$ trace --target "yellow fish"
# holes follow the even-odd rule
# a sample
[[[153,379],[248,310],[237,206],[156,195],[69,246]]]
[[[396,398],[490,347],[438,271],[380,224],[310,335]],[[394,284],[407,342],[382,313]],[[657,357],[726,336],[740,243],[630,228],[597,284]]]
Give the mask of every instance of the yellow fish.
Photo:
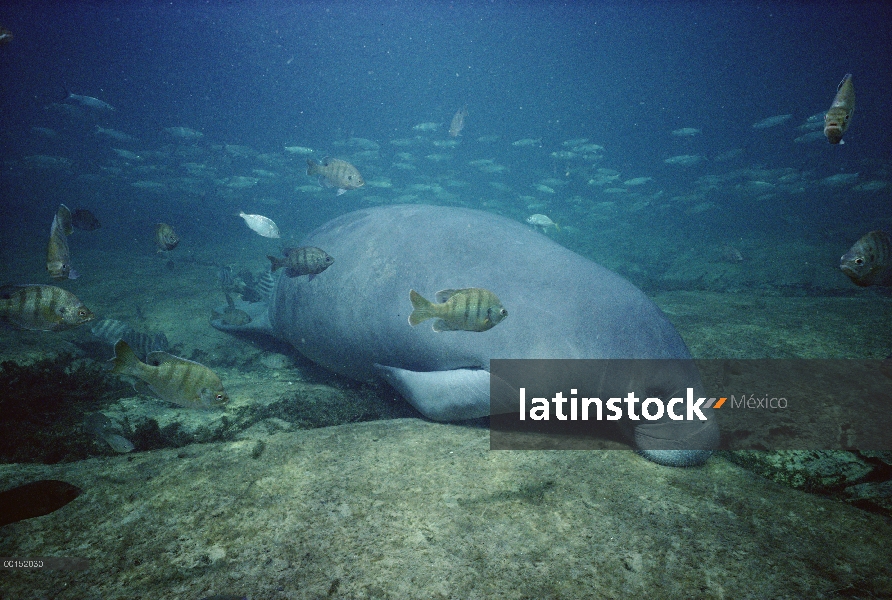
[[[508,313],[494,293],[483,288],[444,289],[436,293],[437,303],[433,303],[423,297],[414,290],[410,290],[410,300],[414,309],[408,320],[410,325],[414,326],[430,318],[436,318],[432,329],[437,332],[459,330],[481,332],[490,329],[507,317]]]
[[[94,319],[94,315],[74,294],[55,286],[34,284],[36,285],[7,285],[0,288],[0,317],[20,329],[50,331],[58,331],[72,328]]]
[[[211,369],[198,363],[162,352],[149,352],[145,363],[141,362],[126,342],[119,340],[115,345],[115,357],[109,360],[113,363],[112,372],[126,375],[137,378],[146,384],[152,392],[162,399],[183,407],[205,408],[218,407],[227,403],[229,399],[220,379]]]
[[[851,74],[846,74],[838,86],[836,95],[830,108],[825,115],[824,133],[831,144],[841,144],[843,136],[847,130],[855,107],[855,94]]]
[[[344,160],[331,158],[325,158],[320,164],[311,159],[307,159],[307,176],[318,176],[320,184],[326,187],[337,188],[337,195],[342,195],[345,191],[356,189],[362,186],[366,183],[356,167]]]

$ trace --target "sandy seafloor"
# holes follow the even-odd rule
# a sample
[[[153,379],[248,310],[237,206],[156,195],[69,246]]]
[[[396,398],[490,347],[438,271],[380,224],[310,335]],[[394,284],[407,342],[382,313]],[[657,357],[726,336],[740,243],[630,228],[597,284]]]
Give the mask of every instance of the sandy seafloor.
[[[141,330],[166,332],[175,354],[202,361],[220,374],[233,401],[223,412],[174,408],[95,375],[92,367],[112,354],[83,328],[60,333],[0,331],[0,360],[29,364],[46,358],[66,362],[55,371],[45,363],[34,376],[33,387],[70,386],[82,373],[89,386],[77,396],[85,408],[155,421],[155,430],[129,431],[138,451],[120,456],[79,428],[71,411],[46,424],[32,450],[62,463],[0,465],[0,489],[37,479],[58,478],[80,486],[85,493],[58,512],[0,528],[0,556],[75,556],[91,560],[89,571],[1,572],[1,598],[202,598],[220,593],[255,599],[330,598],[871,598],[892,597],[892,521],[886,512],[865,510],[838,497],[808,493],[771,481],[718,454],[701,468],[675,469],[652,464],[630,451],[542,452],[489,451],[487,430],[478,424],[441,424],[424,421],[389,389],[354,383],[331,375],[290,354],[285,346],[244,340],[213,330],[207,322],[212,309],[223,304],[214,265],[233,263],[258,273],[281,242],[246,235],[236,258],[221,254],[222,243],[185,241],[167,258],[156,255],[150,238],[109,241],[101,231],[72,235],[73,261],[82,278],[64,284],[102,318],[118,318]],[[714,276],[709,290],[649,292],[679,330],[695,357],[885,357],[888,353],[892,296],[879,290],[853,290],[829,262],[826,279],[842,278],[829,294],[746,284],[766,280],[772,267],[752,260],[733,265],[688,261]],[[43,239],[21,239],[16,253],[35,260],[3,264],[7,281],[45,283]]]

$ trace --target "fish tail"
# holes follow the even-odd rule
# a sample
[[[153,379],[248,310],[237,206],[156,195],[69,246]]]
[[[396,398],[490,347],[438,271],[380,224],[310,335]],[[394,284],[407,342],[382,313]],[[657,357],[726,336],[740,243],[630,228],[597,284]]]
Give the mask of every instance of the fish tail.
[[[318,171],[319,163],[312,159],[307,159],[307,164],[308,166],[307,171],[307,175],[310,176],[315,175]]]
[[[141,363],[132,349],[124,340],[118,340],[114,346],[115,356],[108,361],[113,363],[111,371],[114,373],[135,375],[139,371]]]
[[[414,290],[410,290],[410,300],[412,304],[413,310],[408,319],[409,324],[414,326],[428,319],[438,316],[434,308],[434,304],[420,295]]]
[[[275,272],[281,267],[285,265],[285,261],[277,257],[267,255],[267,257],[271,262],[271,272]]]

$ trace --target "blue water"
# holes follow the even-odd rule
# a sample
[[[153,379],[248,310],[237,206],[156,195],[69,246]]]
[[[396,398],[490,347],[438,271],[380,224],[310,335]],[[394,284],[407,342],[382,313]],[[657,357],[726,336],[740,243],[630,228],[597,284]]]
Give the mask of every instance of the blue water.
[[[0,2],[0,24],[15,35],[0,54],[0,283],[46,283],[46,239],[58,204],[94,211],[103,228],[71,235],[72,262],[81,279],[54,283],[75,291],[99,317],[120,319],[135,329],[170,336],[171,350],[217,369],[241,400],[284,394],[279,375],[257,368],[260,352],[292,350],[223,336],[206,323],[212,307],[224,303],[217,276],[223,266],[256,280],[269,254],[294,245],[325,221],[359,208],[410,201],[479,208],[521,221],[542,212],[561,224],[545,235],[629,278],[660,303],[697,357],[884,357],[889,354],[890,291],[856,288],[838,269],[839,257],[864,233],[892,223],[892,2],[663,1],[553,2],[493,1],[56,1]],[[880,560],[888,530],[866,513],[800,509],[746,474],[726,488],[727,463],[718,458],[701,471],[647,471],[655,491],[639,492],[632,468],[618,461],[617,479],[594,459],[554,455],[492,467],[459,479],[470,445],[423,455],[423,468],[375,443],[354,462],[326,449],[318,454],[336,476],[307,472],[305,454],[325,445],[299,442],[271,460],[202,485],[211,493],[180,513],[151,479],[208,452],[227,463],[235,453],[209,445],[158,458],[141,452],[187,439],[161,434],[155,415],[171,407],[148,397],[132,402],[129,387],[57,393],[59,383],[37,374],[34,390],[54,400],[34,408],[47,457],[111,451],[86,445],[80,415],[49,414],[59,401],[71,412],[125,397],[136,415],[145,401],[153,428],[139,436],[132,475],[84,475],[91,487],[109,481],[108,502],[142,507],[93,549],[80,515],[56,542],[48,529],[3,529],[8,548],[39,548],[37,555],[89,553],[96,566],[67,590],[120,588],[139,597],[166,597],[153,588],[182,583],[180,597],[200,598],[229,590],[260,598],[301,586],[305,594],[380,597],[422,582],[527,597],[557,597],[575,579],[595,577],[591,595],[625,597],[652,573],[663,591],[692,585],[703,596],[801,597],[888,590],[888,565]],[[281,372],[299,383],[273,406],[304,428],[301,411],[377,393],[390,411],[397,395],[382,389],[339,392],[304,366]],[[0,330],[1,353],[65,357],[91,340],[86,326],[60,335]],[[853,73],[858,105],[843,145],[831,146],[821,134],[821,121],[845,73]],[[367,185],[339,196],[306,175],[306,159],[347,159],[362,172]],[[282,240],[259,238],[237,215],[239,210],[266,215],[279,224]],[[8,585],[61,598],[69,580],[42,575]],[[168,255],[156,255],[151,233],[158,222],[170,223],[184,241]],[[341,413],[327,405],[311,423],[374,418],[378,407]],[[453,114],[468,107],[461,137],[447,136]],[[205,561],[219,541],[234,569]],[[401,488],[386,480],[389,468],[418,477]],[[68,93],[97,98],[114,111],[81,106]],[[302,481],[275,487],[281,464]],[[215,522],[239,523],[246,516],[244,527],[212,534]],[[430,515],[399,495],[400,489],[430,505]],[[83,502],[99,502],[103,492],[86,485]],[[170,127],[201,132],[194,140],[172,135]],[[888,479],[888,467],[875,467],[869,481]],[[784,114],[790,117],[769,128],[753,125]],[[99,127],[134,138],[128,141],[96,133]],[[479,497],[504,514],[487,517]],[[718,556],[717,567],[704,568],[703,555]],[[561,493],[574,500],[559,508],[552,499]],[[297,146],[313,149],[307,156],[284,149]],[[672,494],[693,493],[689,505]]]
[[[410,201],[456,204],[487,209],[520,219],[541,211],[567,227],[551,234],[563,244],[631,275],[627,263],[648,257],[609,252],[633,234],[643,246],[674,238],[692,243],[733,238],[755,247],[761,240],[820,237],[828,256],[838,256],[865,231],[890,224],[892,81],[892,9],[888,3],[615,2],[593,3],[519,2],[109,2],[37,3],[0,9],[0,23],[15,33],[13,42],[0,48],[3,188],[16,219],[4,219],[0,229],[27,225],[45,229],[59,201],[92,209],[105,222],[136,230],[159,220],[179,220],[184,231],[245,233],[234,211],[267,213],[296,239],[333,216],[370,204]],[[283,147],[298,145],[353,161],[369,181],[385,178],[393,187],[361,189],[335,199],[332,194],[294,191],[315,182],[303,174],[305,156],[285,154]],[[853,72],[858,106],[844,145],[835,147],[823,140],[795,143],[807,118],[827,110],[843,74]],[[431,144],[446,137],[451,116],[465,104],[469,111],[459,147],[443,149]],[[604,148],[596,157],[554,158],[566,141],[583,138]],[[64,99],[68,91],[113,104],[115,112],[97,111]],[[369,139],[381,146],[375,156],[356,156],[349,137]],[[93,133],[97,124],[133,135],[137,142],[119,142]],[[199,141],[174,139],[164,129],[185,126],[205,134]],[[69,159],[67,168],[34,166],[34,154]],[[589,180],[599,167],[618,174],[609,185],[592,185]],[[486,173],[468,163],[485,158],[507,168],[503,173]],[[765,130],[751,127],[767,117],[790,114],[788,121]],[[663,162],[676,155],[694,155],[701,161],[686,167]],[[258,183],[243,189],[227,185],[237,176],[258,176]],[[604,193],[638,176],[652,178],[639,187]],[[828,185],[821,180],[840,173],[854,175],[845,185]],[[534,188],[548,178],[560,180],[553,195]],[[411,128],[422,122],[442,123],[439,130],[423,134]],[[249,147],[250,157],[227,152],[223,144]],[[182,165],[191,162],[210,167],[198,177]],[[674,136],[671,131],[687,127],[702,130],[695,136]],[[885,188],[853,192],[854,186],[873,181]],[[136,152],[138,162],[119,157],[112,148]],[[521,149],[511,143],[525,137],[542,141]],[[141,180],[162,184],[154,191],[132,186]],[[410,187],[435,184],[445,189],[441,194]],[[417,143],[403,148],[389,141],[410,138]],[[439,162],[425,157],[437,152],[448,156]],[[51,128],[55,137],[33,130]]]

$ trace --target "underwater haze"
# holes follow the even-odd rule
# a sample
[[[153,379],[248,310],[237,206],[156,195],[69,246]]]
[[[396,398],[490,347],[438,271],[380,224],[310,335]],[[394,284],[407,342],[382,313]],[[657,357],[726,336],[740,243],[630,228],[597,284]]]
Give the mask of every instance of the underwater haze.
[[[347,260],[331,248],[296,250],[320,226],[358,209],[425,204],[486,211],[528,227],[544,249],[558,244],[626,278],[658,306],[696,359],[862,359],[878,362],[892,378],[892,25],[892,2],[696,1],[135,1],[0,2],[0,347],[0,513],[0,553],[0,557],[65,557],[90,561],[90,570],[17,571],[0,575],[0,598],[275,598],[892,597],[892,452],[859,452],[846,414],[822,415],[843,451],[766,452],[753,431],[735,431],[703,466],[676,469],[648,462],[617,435],[596,452],[490,452],[488,420],[443,424],[427,419],[384,381],[354,381],[301,356],[302,335],[274,331],[281,339],[232,332],[260,321],[279,290],[323,284]],[[435,334],[473,338],[524,324],[511,300],[477,288],[465,296],[503,310],[505,322],[470,323],[450,314],[455,330]],[[14,305],[8,284],[29,286],[18,297],[47,297],[44,286],[82,312],[80,322],[30,327],[52,317]],[[839,267],[857,241],[872,257],[874,272],[859,277]],[[835,101],[845,120],[839,145],[825,131],[825,115]],[[22,503],[19,486],[35,482],[58,497]],[[384,301],[346,293],[334,300],[361,311]],[[146,372],[153,355],[173,373]],[[407,287],[400,320],[414,309]],[[433,320],[406,331],[430,335]],[[22,517],[35,503],[52,512]],[[535,322],[530,331],[565,331]]]

